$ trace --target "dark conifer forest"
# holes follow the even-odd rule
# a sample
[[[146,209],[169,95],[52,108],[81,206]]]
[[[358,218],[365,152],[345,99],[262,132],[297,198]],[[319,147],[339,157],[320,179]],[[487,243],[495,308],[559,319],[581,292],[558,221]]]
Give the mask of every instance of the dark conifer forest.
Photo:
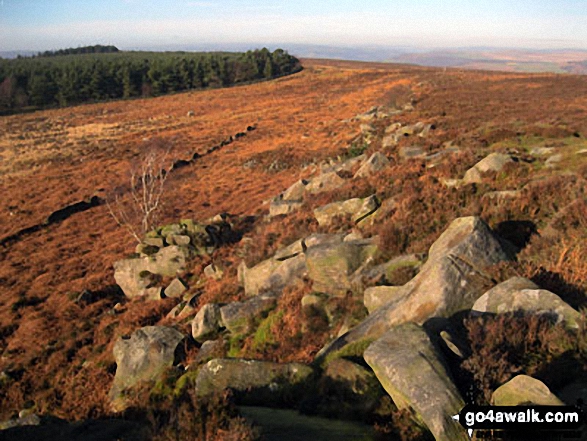
[[[83,103],[125,98],[158,96],[187,90],[224,87],[278,77],[302,70],[299,60],[281,49],[271,52],[265,48],[244,53],[214,52],[205,53],[185,52],[130,52],[120,51],[114,46],[102,45],[42,52],[32,57],[20,57],[16,59],[0,59],[0,115],[50,107],[62,107]]]

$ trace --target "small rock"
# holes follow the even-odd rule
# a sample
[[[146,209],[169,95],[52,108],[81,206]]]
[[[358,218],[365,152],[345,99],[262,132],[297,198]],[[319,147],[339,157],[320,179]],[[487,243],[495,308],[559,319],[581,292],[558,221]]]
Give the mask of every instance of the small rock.
[[[243,302],[233,302],[220,308],[220,319],[222,324],[234,335],[247,334],[254,330],[254,326],[262,319],[267,312],[275,308],[276,304],[276,297],[268,295],[259,295],[247,300]]]
[[[223,276],[224,272],[218,267],[212,263],[212,264],[206,266],[203,271],[205,276],[209,279],[218,280],[220,280]]]
[[[202,342],[216,337],[222,326],[221,323],[220,306],[216,304],[205,304],[197,313],[192,322],[192,335],[195,340],[199,342]]]
[[[298,210],[303,206],[303,202],[291,201],[273,200],[270,205],[269,217],[274,217],[282,215],[287,215],[294,212]]]
[[[353,178],[362,177],[367,177],[379,171],[388,166],[389,166],[390,162],[382,153],[376,152],[363,164],[355,174]]]
[[[482,183],[482,174],[492,171],[497,172],[501,171],[506,164],[515,162],[511,155],[499,153],[491,153],[466,172],[463,181],[464,184],[477,183]]]
[[[508,382],[501,386],[493,393],[491,401],[493,405],[498,406],[538,405],[552,406],[563,405],[565,404],[555,396],[543,382],[525,375],[518,375]]]
[[[165,296],[169,298],[177,298],[181,297],[183,293],[188,289],[183,282],[179,278],[175,278],[167,287],[164,291]]]
[[[397,286],[375,286],[364,290],[364,304],[370,314],[382,306],[393,301],[398,299],[398,293],[400,296],[402,292],[402,288]]]
[[[306,192],[313,194],[335,190],[345,184],[345,180],[339,176],[336,172],[328,172],[311,179],[306,187]]]

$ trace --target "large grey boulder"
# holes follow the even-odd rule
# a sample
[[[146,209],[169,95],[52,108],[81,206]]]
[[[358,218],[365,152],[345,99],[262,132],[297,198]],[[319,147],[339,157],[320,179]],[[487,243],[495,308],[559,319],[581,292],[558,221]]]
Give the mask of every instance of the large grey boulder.
[[[251,404],[255,403],[267,405],[266,401],[277,400],[295,387],[301,385],[312,375],[313,371],[310,367],[299,363],[290,363],[284,364],[253,360],[231,359],[213,359],[204,365],[197,374],[195,390],[198,396],[206,396],[228,389],[232,390],[238,400]]]
[[[466,217],[454,220],[447,229],[430,248],[428,259],[416,276],[398,291],[393,300],[378,309],[357,326],[331,344],[321,355],[341,348],[351,343],[367,339],[377,338],[392,327],[408,322],[423,323],[431,317],[449,317],[458,312],[470,309],[476,300],[493,285],[492,279],[486,272],[487,267],[512,258],[506,248],[486,224],[479,217]]]
[[[274,293],[279,292],[285,287],[294,283],[298,280],[302,279],[307,272],[306,265],[306,261],[304,255],[296,255],[296,256],[286,260],[281,261],[271,258],[260,263],[252,268],[248,268],[244,262],[239,266],[239,279],[244,287],[245,293],[248,296],[258,295],[259,293],[268,292]]]
[[[561,405],[565,405],[562,401],[554,395],[544,383],[529,376],[523,375],[518,375],[494,391],[491,401],[493,405],[498,406],[538,405],[552,406]]]
[[[344,296],[348,290],[352,289],[351,281],[355,272],[362,270],[371,263],[378,250],[376,243],[371,239],[363,239],[337,243],[327,243],[308,248],[306,252],[306,262],[309,277],[313,282],[314,290],[337,296]]]
[[[437,441],[468,441],[468,437],[463,427],[451,418],[464,407],[464,402],[453,382],[443,359],[424,330],[415,324],[409,323],[390,330],[368,347],[364,354],[365,360],[373,370],[381,383],[399,409],[412,408],[421,422],[426,425]]]
[[[161,288],[153,285],[157,285],[155,276],[165,276],[174,277],[185,270],[186,255],[187,251],[183,248],[174,245],[162,248],[156,253],[152,255],[143,257],[120,260],[114,263],[114,276],[115,280],[127,297],[131,298],[135,297],[144,296],[151,298],[160,298],[160,294]]]
[[[380,204],[376,196],[374,195],[366,198],[355,198],[344,201],[334,202],[318,208],[314,210],[314,214],[320,226],[325,226],[331,224],[335,217],[349,215],[354,223],[359,223],[373,213],[379,208]]]
[[[549,291],[541,289],[528,279],[515,277],[497,285],[479,298],[472,307],[472,312],[479,315],[484,314],[499,314],[518,311],[540,315],[545,315],[554,318],[557,323],[565,322],[567,326],[576,328],[581,314],[555,294]]]
[[[113,350],[117,368],[113,384],[109,392],[109,396],[113,410],[118,411],[124,409],[125,403],[121,395],[124,390],[133,386],[142,381],[155,379],[166,369],[173,365],[175,358],[175,352],[180,342],[185,338],[183,334],[172,328],[159,326],[147,326],[136,331],[128,338],[120,338],[115,344]]]
[[[203,342],[216,337],[222,326],[220,311],[220,306],[216,304],[205,304],[200,309],[192,321],[191,328],[192,326],[192,335],[195,340],[199,342]]]
[[[474,183],[478,183],[482,182],[482,174],[492,171],[497,172],[501,171],[506,164],[515,162],[511,155],[499,153],[492,153],[480,161],[465,173],[463,180],[463,183],[467,184]]]
[[[383,168],[387,167],[390,163],[386,156],[379,152],[376,152],[366,161],[363,164],[355,174],[354,177],[367,177],[382,170]]]
[[[313,194],[335,190],[345,184],[345,180],[340,177],[335,171],[321,174],[316,177],[312,178],[306,186],[306,192]]]
[[[242,302],[232,302],[220,308],[220,320],[223,326],[235,335],[242,334],[246,334],[254,330],[254,325],[260,321],[267,312],[275,308],[277,299],[275,295],[259,295]]]

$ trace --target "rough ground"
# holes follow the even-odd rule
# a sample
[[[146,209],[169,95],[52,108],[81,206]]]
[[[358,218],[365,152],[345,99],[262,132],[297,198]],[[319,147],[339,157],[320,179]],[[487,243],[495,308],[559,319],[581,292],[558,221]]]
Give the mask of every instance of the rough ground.
[[[437,125],[430,148],[451,140],[474,150],[525,133],[548,138],[570,138],[587,134],[587,77],[446,70],[391,65],[315,60],[304,60],[304,72],[274,81],[229,89],[185,93],[159,98],[89,105],[0,118],[0,179],[3,196],[0,200],[0,240],[28,227],[41,224],[54,211],[97,194],[102,197],[128,182],[128,169],[155,138],[170,146],[173,159],[187,159],[254,125],[256,129],[229,145],[173,173],[168,181],[163,222],[186,218],[204,219],[221,212],[247,216],[267,212],[262,203],[310,172],[308,166],[342,152],[359,133],[359,122],[348,120],[376,105],[397,106],[413,103],[414,111],[400,115],[404,125],[421,121]],[[166,302],[149,306],[131,301],[116,328],[107,312],[117,301],[110,297],[83,308],[72,300],[83,290],[110,292],[113,284],[112,263],[134,250],[133,239],[114,223],[103,204],[13,240],[0,250],[0,369],[18,373],[18,379],[0,412],[4,418],[23,407],[24,401],[34,399],[40,407],[65,417],[86,417],[92,410],[78,405],[90,393],[97,401],[106,394],[113,376],[113,361],[109,344],[118,336],[140,326],[153,324],[172,307]],[[571,162],[566,168],[573,171],[576,164]],[[186,116],[191,109],[195,117]]]

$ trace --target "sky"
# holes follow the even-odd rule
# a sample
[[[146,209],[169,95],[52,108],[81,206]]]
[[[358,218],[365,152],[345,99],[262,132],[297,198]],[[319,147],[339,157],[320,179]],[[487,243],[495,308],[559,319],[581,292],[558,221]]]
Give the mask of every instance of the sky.
[[[404,46],[428,48],[473,47],[506,47],[544,49],[576,48],[587,49],[587,0],[361,0],[283,0],[279,1],[261,0],[100,0],[0,0],[0,51],[23,50],[45,50],[96,44],[113,44],[121,49],[152,48],[177,45],[218,46],[239,43],[256,47],[260,45],[309,44],[351,47],[356,46]]]

